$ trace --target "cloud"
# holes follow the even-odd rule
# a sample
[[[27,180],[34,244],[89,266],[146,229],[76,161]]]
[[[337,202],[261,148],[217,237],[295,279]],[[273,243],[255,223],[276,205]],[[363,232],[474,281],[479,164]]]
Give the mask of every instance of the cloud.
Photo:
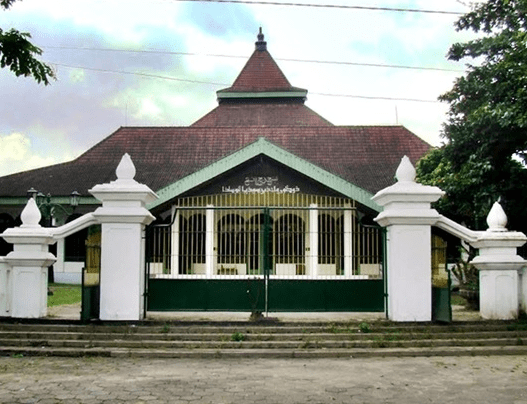
[[[12,133],[8,135],[0,135],[0,176],[6,175],[17,172],[47,166],[57,162],[54,156],[43,156],[35,150],[29,138],[23,134],[19,133]]]

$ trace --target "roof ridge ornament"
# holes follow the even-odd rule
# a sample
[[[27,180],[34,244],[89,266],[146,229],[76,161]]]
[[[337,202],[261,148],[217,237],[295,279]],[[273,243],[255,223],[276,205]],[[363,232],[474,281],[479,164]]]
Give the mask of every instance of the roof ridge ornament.
[[[267,43],[268,42],[264,41],[264,36],[262,32],[262,27],[259,28],[259,33],[257,36],[258,41],[256,43],[255,41],[256,50],[259,51],[266,51],[267,49]]]

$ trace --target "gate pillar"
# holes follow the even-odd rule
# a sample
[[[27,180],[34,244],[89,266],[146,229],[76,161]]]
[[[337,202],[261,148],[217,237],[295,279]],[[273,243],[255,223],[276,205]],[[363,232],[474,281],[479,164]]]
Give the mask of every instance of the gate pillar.
[[[102,206],[93,213],[94,217],[101,223],[101,262],[100,285],[100,320],[139,320],[143,318],[144,308],[144,285],[145,247],[144,236],[145,226],[155,219],[146,208],[146,203],[155,201],[158,197],[149,187],[134,180],[135,168],[129,155],[125,154],[116,170],[117,180],[106,184],[98,185],[89,191],[93,196],[102,201]]]
[[[378,192],[372,199],[385,209],[375,219],[380,225],[387,228],[387,271],[388,317],[394,321],[431,321],[432,314],[431,251],[431,226],[436,223],[440,215],[430,205],[441,197],[445,193],[436,187],[426,186],[415,182],[416,172],[408,157],[404,156],[396,172],[397,183]]]
[[[6,279],[7,286],[6,297],[11,300],[6,304],[10,309],[10,316],[18,318],[35,318],[46,317],[47,310],[48,267],[54,263],[56,259],[54,255],[49,252],[49,245],[55,243],[50,229],[39,226],[41,215],[34,199],[30,199],[21,214],[22,226],[8,229],[1,236],[8,242],[14,244],[13,251],[8,254],[3,261],[11,267],[9,279]]]
[[[480,314],[485,319],[496,319],[503,320],[514,319],[518,317],[520,307],[525,310],[525,292],[521,286],[518,272],[524,270],[527,262],[517,254],[517,248],[522,246],[527,240],[526,236],[519,232],[510,232],[506,230],[507,218],[500,204],[496,202],[489,213],[487,220],[488,230],[480,233],[477,241],[470,244],[479,250],[479,254],[470,262],[479,270],[480,306]]]

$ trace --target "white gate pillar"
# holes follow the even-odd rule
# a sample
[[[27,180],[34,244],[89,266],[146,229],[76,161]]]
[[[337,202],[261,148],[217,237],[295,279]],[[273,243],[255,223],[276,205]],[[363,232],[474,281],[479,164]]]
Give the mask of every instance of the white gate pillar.
[[[10,309],[10,316],[18,318],[34,318],[45,317],[47,313],[47,293],[48,267],[54,263],[56,259],[49,251],[49,245],[55,243],[50,229],[41,227],[39,223],[41,215],[34,199],[30,199],[21,214],[22,226],[8,229],[2,235],[7,242],[14,244],[13,249],[5,258],[4,262],[10,266],[12,270],[6,271],[6,279],[7,285],[6,297],[12,301],[6,302],[6,307]],[[7,273],[9,273],[9,279],[7,279]]]
[[[476,242],[471,242],[472,246],[479,249],[479,255],[470,262],[479,270],[480,306],[480,315],[486,319],[497,319],[501,320],[514,319],[518,317],[520,305],[525,309],[527,302],[525,302],[525,293],[519,285],[519,271],[523,270],[527,262],[521,257],[517,255],[517,248],[525,244],[527,238],[523,233],[515,232],[508,232],[506,228],[507,218],[500,204],[495,202],[487,218],[488,230],[480,233]]]
[[[438,200],[445,192],[436,187],[426,186],[415,182],[415,170],[407,156],[404,156],[396,172],[397,183],[378,192],[372,199],[385,209],[374,219],[382,226],[387,228],[387,270],[388,316],[392,321],[431,321],[432,304],[431,299],[432,290],[431,277],[431,227],[440,216],[437,211],[431,208],[430,204]]]
[[[158,197],[149,187],[134,180],[135,168],[128,154],[125,154],[116,170],[117,180],[107,184],[97,185],[88,192],[101,201],[103,205],[92,214],[102,224],[101,245],[100,301],[100,320],[139,320],[143,318],[144,299],[143,295],[144,290],[145,244],[143,238],[145,227],[155,219],[145,207],[146,203],[155,201]]]

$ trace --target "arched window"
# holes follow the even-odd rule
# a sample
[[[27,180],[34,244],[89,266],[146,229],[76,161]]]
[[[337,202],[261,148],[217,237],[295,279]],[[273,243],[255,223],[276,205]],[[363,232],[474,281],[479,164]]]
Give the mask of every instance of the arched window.
[[[280,217],[275,223],[274,242],[275,262],[281,264],[285,264],[289,263],[294,264],[305,264],[305,223],[303,219],[297,215],[293,214],[287,214]]]
[[[335,264],[336,262],[337,240],[338,238],[336,222],[334,218],[327,214],[320,214],[318,217],[318,264]]]
[[[205,264],[206,257],[205,250],[206,226],[206,218],[204,214],[195,214],[186,219],[183,217],[180,218],[179,227],[179,272],[182,274],[187,274],[191,273],[192,264]]]
[[[218,264],[230,264],[245,263],[246,259],[245,254],[246,249],[244,233],[244,219],[240,216],[236,214],[226,214],[218,223]]]

